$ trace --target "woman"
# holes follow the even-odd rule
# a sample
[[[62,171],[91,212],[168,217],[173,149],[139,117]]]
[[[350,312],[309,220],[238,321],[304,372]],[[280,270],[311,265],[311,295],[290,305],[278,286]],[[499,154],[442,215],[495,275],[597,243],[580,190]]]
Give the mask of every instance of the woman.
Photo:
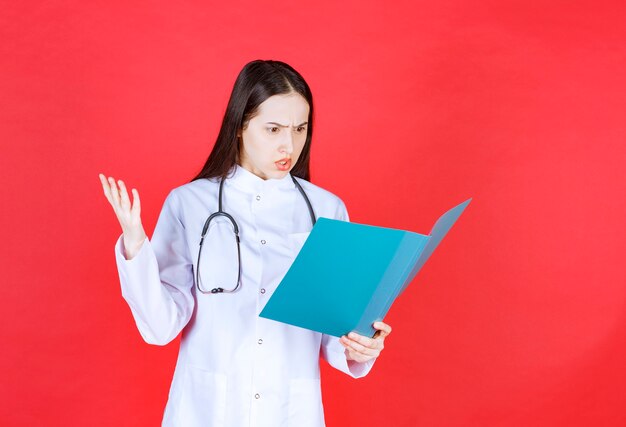
[[[123,296],[129,305],[141,335],[149,344],[166,345],[182,331],[180,350],[163,422],[163,426],[324,426],[319,374],[319,357],[323,357],[332,366],[355,378],[366,376],[383,347],[384,339],[392,331],[388,325],[378,321],[373,325],[378,331],[373,339],[353,333],[338,338],[262,318],[258,315],[289,267],[317,217],[349,220],[345,205],[337,196],[308,182],[313,110],[312,95],[307,84],[299,73],[283,62],[258,60],[247,63],[236,80],[216,143],[202,171],[190,182],[172,190],[166,198],[151,240],[147,239],[140,220],[140,198],[134,188],[132,205],[124,183],[100,175],[105,195],[113,207],[123,231],[114,248]],[[205,228],[206,219],[221,207],[237,224],[240,243],[234,237],[234,223],[225,215],[217,215]],[[207,232],[199,246],[204,227]]]

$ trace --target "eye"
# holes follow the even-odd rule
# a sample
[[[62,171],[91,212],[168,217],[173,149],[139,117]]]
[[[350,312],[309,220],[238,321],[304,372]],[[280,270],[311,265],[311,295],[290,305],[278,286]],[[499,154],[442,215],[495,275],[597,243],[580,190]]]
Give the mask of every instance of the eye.
[[[277,133],[279,129],[278,127],[272,127],[268,128],[268,130],[270,133]]]
[[[297,129],[298,132],[301,133],[305,131],[306,131],[306,127],[304,126],[299,126]]]

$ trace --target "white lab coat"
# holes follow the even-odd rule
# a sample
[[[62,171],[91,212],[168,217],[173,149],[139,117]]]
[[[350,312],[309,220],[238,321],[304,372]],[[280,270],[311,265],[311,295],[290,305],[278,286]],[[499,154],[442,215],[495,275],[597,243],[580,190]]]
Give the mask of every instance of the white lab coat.
[[[123,235],[116,241],[115,252],[123,296],[129,305],[140,333],[147,343],[162,345],[169,343],[182,331],[180,349],[162,425],[182,427],[208,426],[227,427],[317,427],[325,426],[320,385],[319,357],[323,357],[334,367],[355,378],[366,376],[375,361],[360,363],[348,361],[338,338],[258,317],[260,312],[286,272],[311,229],[311,220],[304,200],[288,175],[282,179],[264,180],[237,165],[233,175],[224,182],[223,209],[233,216],[239,225],[241,244],[242,286],[237,292],[205,295],[196,291],[194,279],[201,231],[207,217],[217,210],[218,180],[197,180],[174,189],[167,196],[151,240],[146,239],[137,255],[129,261],[124,258]],[[211,226],[203,244],[200,275],[203,287],[209,289],[218,286],[231,289],[236,283],[236,246],[230,222],[221,219]],[[333,194],[304,180],[299,180],[310,200],[316,216],[349,220],[344,203]]]

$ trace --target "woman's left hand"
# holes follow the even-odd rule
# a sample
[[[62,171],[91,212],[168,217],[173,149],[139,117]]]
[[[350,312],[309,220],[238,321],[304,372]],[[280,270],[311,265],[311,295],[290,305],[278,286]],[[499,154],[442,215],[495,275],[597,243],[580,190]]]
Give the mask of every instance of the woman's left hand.
[[[340,338],[340,342],[346,349],[347,359],[359,362],[366,362],[379,356],[384,347],[384,340],[391,332],[391,327],[383,322],[374,322],[373,327],[378,330],[372,338],[360,335],[354,332],[350,332],[347,336],[345,335]]]

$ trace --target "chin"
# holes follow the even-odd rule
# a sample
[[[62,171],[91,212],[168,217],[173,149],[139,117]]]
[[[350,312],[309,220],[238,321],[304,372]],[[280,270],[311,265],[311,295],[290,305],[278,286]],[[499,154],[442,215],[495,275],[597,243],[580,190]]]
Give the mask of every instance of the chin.
[[[275,173],[274,171],[272,178],[277,179],[281,179],[285,177],[286,175],[290,173],[290,171],[276,171]]]
[[[265,173],[265,177],[266,175],[268,179],[279,179],[284,178],[289,172],[290,174],[290,170],[286,171],[282,171],[274,169]]]

